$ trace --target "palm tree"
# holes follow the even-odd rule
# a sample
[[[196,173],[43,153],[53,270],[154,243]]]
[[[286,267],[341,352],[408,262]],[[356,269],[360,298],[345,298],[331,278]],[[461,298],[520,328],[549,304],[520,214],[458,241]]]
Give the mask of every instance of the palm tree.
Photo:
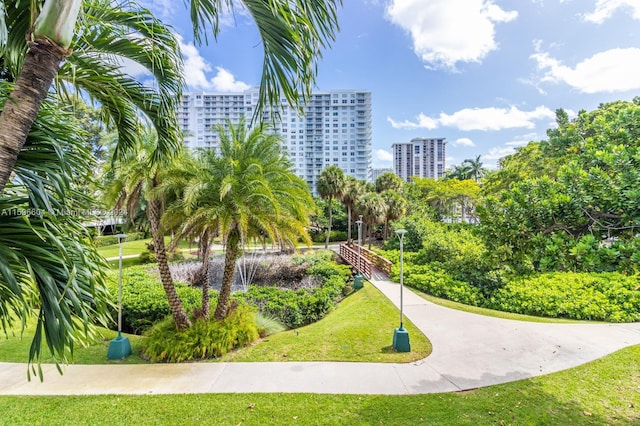
[[[87,218],[81,213],[91,208],[90,201],[76,182],[85,182],[91,179],[93,159],[83,140],[83,133],[68,113],[61,110],[51,101],[45,101],[28,136],[25,145],[16,162],[14,183],[9,184],[0,199],[0,301],[0,327],[7,333],[14,322],[25,324],[35,306],[37,319],[36,329],[28,356],[29,363],[39,362],[44,342],[57,362],[67,362],[75,345],[93,337],[90,325],[97,321],[107,325],[106,308],[108,295],[105,289],[104,261],[91,243],[91,239],[81,222]],[[9,83],[0,83],[0,109],[6,104]],[[37,374],[42,378],[42,370],[38,369]]]
[[[176,147],[179,142],[174,108],[182,87],[179,68],[164,67],[178,49],[175,37],[148,12],[128,2],[126,11],[122,4],[114,5],[108,0],[61,0],[51,1],[36,0],[28,2],[0,3],[3,19],[0,23],[0,48],[3,65],[15,79],[15,86],[9,97],[11,108],[5,108],[0,114],[0,192],[2,193],[39,109],[55,78],[72,77],[71,83],[99,101],[122,132],[118,151],[135,146],[136,111],[141,110],[151,119],[159,135],[158,151],[152,157],[157,161],[163,153]],[[272,1],[241,1],[256,22],[264,50],[263,72],[255,118],[259,116],[264,105],[278,103],[282,93],[293,106],[309,98],[322,50],[333,40],[338,27],[336,9],[341,0],[276,0]],[[200,43],[209,30],[215,36],[220,32],[219,17],[221,10],[235,7],[233,0],[204,0],[189,2],[195,40]],[[121,73],[118,59],[107,60],[115,55],[127,57],[145,66],[157,77],[159,90],[154,90]],[[82,8],[81,20],[87,20],[81,31],[76,32],[79,12]]]
[[[400,194],[404,185],[404,180],[392,172],[385,172],[379,176],[375,181],[375,189],[377,193],[382,193],[388,190],[392,190]]]
[[[10,6],[0,2],[4,10],[8,33],[0,39],[3,63],[16,84],[9,96],[10,108],[5,108],[0,114],[0,186],[1,194],[12,171],[14,164],[39,108],[55,80],[55,90],[62,98],[80,92],[92,98],[100,104],[108,122],[118,130],[119,142],[115,155],[135,145],[138,125],[138,112],[142,112],[154,125],[160,137],[154,159],[179,147],[178,123],[174,113],[183,84],[182,64],[177,41],[169,28],[163,25],[147,11],[130,2],[125,9],[106,0],[60,0],[46,1],[16,2]],[[154,76],[158,89],[143,84],[122,72],[121,58],[132,60],[143,66]],[[31,27],[31,17],[38,15],[28,42],[24,39]],[[80,21],[76,18],[81,7],[83,11]]]
[[[380,194],[373,192],[369,192],[356,202],[356,210],[358,214],[362,214],[365,228],[364,234],[365,236],[365,241],[368,237],[369,243],[369,250],[371,247],[372,230],[375,225],[381,223],[385,217],[387,207],[384,200]]]
[[[225,126],[219,123],[217,130],[220,140],[220,155],[214,150],[202,151],[196,159],[198,171],[184,187],[180,208],[184,213],[181,235],[186,235],[195,231],[199,233],[219,230],[226,247],[222,284],[214,317],[222,320],[228,314],[229,302],[237,259],[245,242],[251,238],[269,238],[274,242],[295,246],[300,238],[307,243],[311,241],[306,229],[314,204],[306,183],[294,174],[291,164],[283,152],[281,136],[270,132],[267,126],[258,126],[249,131],[245,122],[242,118],[237,126],[227,122]]]
[[[482,166],[483,164],[480,160],[481,156],[479,155],[474,159],[467,159],[463,162],[469,167],[469,177],[473,177],[476,182],[478,182],[480,178],[484,176],[485,171]]]
[[[389,222],[400,219],[406,212],[407,206],[407,201],[402,195],[395,191],[391,190],[386,190],[381,194],[386,205],[384,223],[383,239],[386,241],[388,237]]]
[[[328,248],[332,226],[332,203],[333,199],[341,199],[345,191],[346,178],[344,172],[336,165],[331,165],[322,170],[318,177],[317,184],[317,190],[321,197],[328,200],[329,225],[328,226],[325,248]]]
[[[364,181],[361,181],[351,176],[347,176],[346,181],[345,190],[341,198],[342,202],[347,208],[348,228],[348,241],[350,244],[352,239],[351,236],[352,228],[353,210],[354,206],[357,201],[366,191]]]
[[[160,223],[163,212],[163,203],[161,198],[154,195],[153,190],[158,187],[162,179],[162,173],[171,168],[166,164],[155,163],[150,160],[157,147],[158,138],[153,129],[147,127],[142,129],[136,149],[130,151],[118,161],[108,165],[105,174],[106,187],[105,200],[108,205],[113,205],[117,209],[125,207],[130,217],[134,216],[142,199],[147,201],[146,212],[150,225],[154,250],[158,264],[161,280],[176,327],[183,328],[190,325],[190,321],[183,308],[172,279],[168,264],[163,230]]]

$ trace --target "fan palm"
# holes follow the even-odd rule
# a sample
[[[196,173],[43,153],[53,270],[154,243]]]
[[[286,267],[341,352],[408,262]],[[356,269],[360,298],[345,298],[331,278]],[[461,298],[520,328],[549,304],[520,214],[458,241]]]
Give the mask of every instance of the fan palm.
[[[178,143],[177,126],[174,109],[182,84],[178,68],[169,63],[178,51],[174,36],[147,11],[130,2],[115,4],[109,0],[63,0],[49,1],[36,0],[28,2],[0,2],[0,49],[3,65],[17,81],[10,96],[11,108],[4,109],[0,114],[0,194],[4,188],[39,108],[54,80],[69,77],[72,85],[76,85],[103,104],[109,116],[119,127],[121,134],[119,149],[135,146],[136,109],[142,110],[152,121],[159,135],[158,152],[153,155],[156,160]],[[254,19],[261,37],[264,53],[263,71],[256,117],[266,104],[277,104],[282,93],[291,105],[299,105],[300,99],[307,100],[314,82],[317,64],[323,50],[334,37],[337,26],[336,9],[341,0],[321,0],[309,2],[305,0],[245,0],[240,2]],[[194,0],[190,2],[191,17],[196,41],[201,42],[210,28],[214,36],[218,34],[220,13],[236,4],[233,0]],[[105,60],[112,55],[127,57],[147,67],[158,79],[158,92],[121,73],[117,60]]]
[[[220,154],[213,150],[202,151],[197,158],[197,173],[193,173],[192,178],[184,188],[180,208],[184,212],[182,234],[194,234],[211,233],[218,229],[226,244],[225,263],[221,288],[214,316],[218,320],[227,315],[236,263],[241,247],[249,238],[270,239],[274,242],[295,246],[299,238],[310,245],[310,239],[306,229],[311,211],[314,205],[311,195],[305,182],[294,174],[291,163],[283,153],[280,136],[268,131],[267,127],[258,126],[248,131],[245,121],[241,119],[237,126],[227,122],[226,126],[218,125],[217,130],[220,140]]]
[[[320,172],[317,182],[317,190],[321,197],[328,200],[327,206],[328,206],[329,221],[326,240],[325,244],[325,248],[328,248],[332,226],[332,203],[333,199],[341,199],[345,191],[346,178],[342,169],[335,165],[327,167]]]
[[[365,241],[368,237],[369,243],[369,250],[371,247],[371,241],[373,226],[383,222],[385,217],[387,207],[383,198],[380,194],[373,192],[369,192],[361,197],[356,203],[356,211],[363,216],[363,220],[365,228],[364,234],[365,236]]]

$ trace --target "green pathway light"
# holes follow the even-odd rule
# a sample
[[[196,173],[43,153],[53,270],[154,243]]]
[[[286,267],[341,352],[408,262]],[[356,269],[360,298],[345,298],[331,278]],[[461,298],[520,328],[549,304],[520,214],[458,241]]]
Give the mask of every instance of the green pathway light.
[[[407,231],[403,229],[400,229],[395,231],[400,241],[400,327],[395,329],[394,328],[393,345],[394,349],[399,352],[410,352],[410,346],[409,333],[403,326],[403,238]]]
[[[119,249],[119,269],[118,292],[118,336],[110,342],[107,357],[109,359],[123,359],[131,354],[131,348],[129,340],[127,337],[123,337],[121,333],[122,327],[122,259],[123,255],[122,240],[126,238],[126,234],[117,234]]]

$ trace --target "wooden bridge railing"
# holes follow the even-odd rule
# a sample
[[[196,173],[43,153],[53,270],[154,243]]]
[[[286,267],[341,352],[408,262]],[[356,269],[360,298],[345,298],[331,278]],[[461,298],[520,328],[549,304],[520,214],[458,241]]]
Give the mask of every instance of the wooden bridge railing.
[[[391,270],[393,263],[385,258],[379,255],[372,251],[365,248],[366,247],[361,247],[361,255],[368,259],[374,265],[388,276],[390,276]],[[355,249],[357,252],[357,245],[355,245]]]
[[[341,244],[339,253],[341,257],[351,265],[361,272],[367,279],[371,279],[372,277],[373,262],[364,256],[361,248],[361,257],[358,256],[357,246],[355,246],[355,249],[345,244]]]

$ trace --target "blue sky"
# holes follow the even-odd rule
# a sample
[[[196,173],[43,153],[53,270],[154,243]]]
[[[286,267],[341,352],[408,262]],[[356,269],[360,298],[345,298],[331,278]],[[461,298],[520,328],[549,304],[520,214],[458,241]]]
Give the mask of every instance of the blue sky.
[[[372,125],[373,167],[392,167],[391,144],[407,141],[414,137],[445,137],[447,141],[447,166],[479,155],[486,167],[493,168],[499,158],[532,140],[544,139],[548,128],[553,127],[556,109],[563,108],[572,116],[581,109],[593,110],[602,102],[632,99],[640,94],[640,0],[345,0],[339,14],[341,30],[331,48],[324,53],[317,78],[317,90],[354,89],[371,91],[373,100]],[[181,35],[187,82],[193,90],[218,91],[242,90],[259,83],[262,61],[260,39],[250,20],[241,9],[225,16],[223,29],[217,41],[210,40],[207,46],[194,47],[191,27],[181,2],[170,0],[146,0],[145,4]]]

